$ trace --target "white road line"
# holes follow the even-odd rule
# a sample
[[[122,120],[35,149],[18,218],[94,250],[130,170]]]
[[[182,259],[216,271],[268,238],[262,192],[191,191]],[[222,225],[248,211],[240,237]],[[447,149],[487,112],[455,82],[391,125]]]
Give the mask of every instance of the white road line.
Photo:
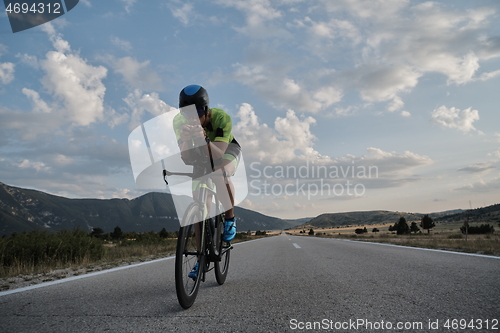
[[[153,260],[131,265],[118,267],[90,273],[71,277],[58,280],[25,287],[15,289],[2,292],[0,292],[0,297],[3,296],[15,293],[22,292],[43,287],[71,281],[98,275],[117,271],[134,267],[142,266],[142,265],[154,263],[161,261],[175,258],[175,256],[170,256],[170,257]]]
[[[470,256],[480,257],[494,259],[500,259],[500,257],[498,256],[489,255],[485,255],[470,253],[459,252],[453,251],[434,249],[415,247],[406,246],[387,243],[382,243],[363,241],[359,241],[343,239],[338,239],[340,240],[350,242],[360,243],[367,244],[371,244],[396,247],[410,249],[428,251],[439,252],[443,253],[454,254]]]
[[[298,244],[294,243],[292,244],[296,247],[294,248],[301,248]]]

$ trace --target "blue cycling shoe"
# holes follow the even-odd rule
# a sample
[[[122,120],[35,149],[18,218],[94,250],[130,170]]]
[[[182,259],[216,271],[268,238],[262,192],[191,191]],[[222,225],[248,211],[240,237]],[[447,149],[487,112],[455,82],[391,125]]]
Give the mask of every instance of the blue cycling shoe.
[[[192,270],[188,275],[189,278],[196,279],[198,274],[199,269],[199,265],[197,261],[196,263]]]
[[[229,218],[225,220],[224,225],[224,233],[222,239],[224,242],[228,242],[232,241],[235,237],[236,233],[236,224],[234,216],[233,218]]]

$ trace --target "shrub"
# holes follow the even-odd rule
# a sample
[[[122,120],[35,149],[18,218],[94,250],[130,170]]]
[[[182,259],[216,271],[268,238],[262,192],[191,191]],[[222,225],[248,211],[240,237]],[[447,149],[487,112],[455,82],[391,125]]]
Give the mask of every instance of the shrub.
[[[483,234],[494,233],[494,228],[492,225],[488,224],[482,224],[479,226],[469,226],[468,230],[468,234]],[[464,226],[463,225],[460,229],[463,234],[467,233],[466,232],[466,227]]]
[[[368,232],[366,228],[366,227],[363,229],[359,228],[355,229],[355,233],[357,234],[361,234],[366,233]]]
[[[72,231],[64,230],[52,234],[47,231],[42,231],[34,230],[28,233],[13,234],[8,238],[4,238],[0,240],[0,260],[3,266],[7,267],[19,264],[23,265],[27,265],[35,267],[44,264],[71,263],[80,263],[85,259],[96,260],[100,260],[104,254],[104,249],[102,240],[91,236],[86,232],[78,228]]]

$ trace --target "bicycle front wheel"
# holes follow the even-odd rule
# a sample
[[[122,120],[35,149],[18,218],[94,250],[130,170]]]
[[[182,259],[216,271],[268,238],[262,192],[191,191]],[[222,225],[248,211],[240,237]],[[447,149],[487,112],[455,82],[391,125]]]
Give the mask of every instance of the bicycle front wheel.
[[[205,257],[202,253],[201,230],[196,237],[195,227],[195,223],[202,220],[202,211],[200,205],[193,203],[188,208],[184,216],[183,223],[185,226],[180,228],[178,238],[175,262],[175,280],[177,297],[181,306],[186,309],[192,306],[196,298],[201,281],[205,261]],[[198,275],[194,278],[188,276],[198,262]]]
[[[220,255],[220,261],[217,261],[214,263],[216,280],[220,286],[225,282],[228,272],[230,256],[230,244],[222,241],[222,238],[224,231],[223,219],[221,215],[215,217],[215,224],[214,247],[217,255]]]

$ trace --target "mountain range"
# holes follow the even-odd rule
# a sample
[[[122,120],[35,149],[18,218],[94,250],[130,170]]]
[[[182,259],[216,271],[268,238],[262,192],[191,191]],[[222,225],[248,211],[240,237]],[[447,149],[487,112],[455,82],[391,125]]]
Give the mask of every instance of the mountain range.
[[[0,235],[7,235],[25,230],[40,229],[56,230],[79,228],[90,231],[97,226],[106,232],[113,231],[117,225],[123,231],[134,231],[138,232],[159,231],[164,228],[168,231],[178,230],[179,224],[171,194],[154,192],[146,194],[131,200],[127,199],[73,199],[52,195],[40,191],[13,187],[0,182]],[[299,224],[299,222],[287,221],[277,218],[264,215],[257,212],[235,206],[235,214],[238,218],[238,230],[242,231],[253,230],[276,230],[288,228]]]
[[[377,210],[379,211],[360,211],[340,213],[332,213],[322,214],[310,220],[303,227],[329,228],[340,226],[347,226],[381,224],[395,224],[401,217],[405,218],[407,222],[419,222],[425,214],[419,213],[398,212]],[[470,210],[465,210],[459,209],[426,214],[438,223],[455,222],[463,222],[469,214],[470,222],[485,223],[495,223],[500,222],[500,204],[496,204],[487,207]]]
[[[58,231],[62,229],[72,229],[77,227],[91,232],[93,228],[101,228],[105,232],[113,231],[118,225],[122,231],[134,231],[138,232],[159,231],[164,228],[168,231],[178,230],[179,224],[171,194],[152,192],[133,199],[72,199],[45,193],[40,191],[9,186],[0,182],[0,235],[9,235],[15,232],[29,231],[35,229]],[[363,211],[323,214],[313,218],[305,218],[293,220],[284,220],[239,207],[235,207],[235,214],[238,218],[238,231],[257,230],[281,230],[298,226],[324,228],[350,225],[387,224],[395,224],[402,216],[409,222],[420,220],[424,214],[384,211]],[[500,204],[472,210],[456,210],[427,214],[437,222],[465,221],[468,215],[471,222],[500,222]]]

